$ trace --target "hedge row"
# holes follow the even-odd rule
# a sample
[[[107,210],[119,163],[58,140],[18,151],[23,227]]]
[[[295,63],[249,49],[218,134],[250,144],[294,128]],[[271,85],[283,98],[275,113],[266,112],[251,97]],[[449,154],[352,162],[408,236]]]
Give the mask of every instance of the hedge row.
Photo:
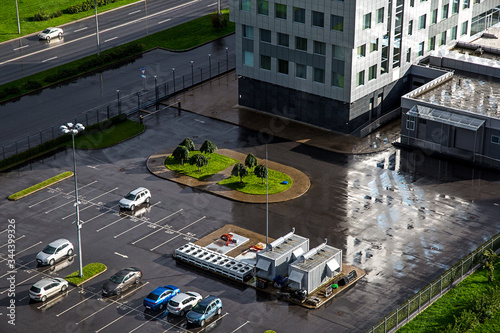
[[[34,14],[33,19],[35,21],[46,21],[50,19],[58,17],[62,15],[62,12],[59,10],[50,14],[46,13],[44,9],[43,8],[39,8],[38,12]]]
[[[25,151],[9,157],[5,159],[0,161],[0,169],[20,163],[28,160],[41,154],[49,151],[53,149],[57,148],[63,144],[67,141],[71,139],[71,134],[64,134],[64,135],[31,148]],[[125,114],[121,114],[116,116],[102,122],[86,127],[86,131],[96,131],[100,130],[102,131],[114,125],[122,122],[126,120],[127,116]],[[85,131],[79,134],[76,136],[82,135]]]
[[[66,9],[65,12],[69,14],[74,14],[76,13],[88,11],[94,9],[94,0],[87,0],[82,3],[71,6]],[[97,0],[97,7],[101,7],[117,1],[118,0]]]

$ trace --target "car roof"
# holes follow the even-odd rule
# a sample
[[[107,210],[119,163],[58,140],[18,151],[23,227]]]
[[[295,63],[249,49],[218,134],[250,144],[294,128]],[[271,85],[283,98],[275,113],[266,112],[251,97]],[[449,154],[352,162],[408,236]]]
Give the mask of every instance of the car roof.
[[[69,243],[69,241],[67,239],[61,238],[62,239],[58,239],[50,243],[49,245],[53,247],[58,247],[63,244],[65,243]]]
[[[144,187],[140,187],[138,188],[137,188],[134,190],[129,193],[131,194],[136,194],[144,190],[148,190]]]
[[[185,293],[180,293],[178,294],[171,299],[176,302],[180,302],[187,298],[192,297],[194,297],[190,295]]]
[[[213,295],[210,295],[208,296],[199,303],[202,306],[206,306],[212,302],[213,301],[219,298]]]
[[[61,282],[61,281],[51,278],[45,278],[35,283],[33,286],[40,288],[44,287],[49,284],[55,282]]]
[[[166,285],[162,287],[164,288],[174,290],[180,289],[178,287],[171,285]]]

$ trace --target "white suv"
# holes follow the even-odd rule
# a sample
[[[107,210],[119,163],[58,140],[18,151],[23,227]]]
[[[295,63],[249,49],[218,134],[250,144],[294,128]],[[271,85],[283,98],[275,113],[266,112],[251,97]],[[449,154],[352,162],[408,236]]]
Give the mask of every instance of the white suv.
[[[140,187],[130,192],[123,198],[119,202],[120,208],[129,209],[132,211],[139,205],[144,203],[149,204],[151,199],[151,194],[149,190],[143,187]]]

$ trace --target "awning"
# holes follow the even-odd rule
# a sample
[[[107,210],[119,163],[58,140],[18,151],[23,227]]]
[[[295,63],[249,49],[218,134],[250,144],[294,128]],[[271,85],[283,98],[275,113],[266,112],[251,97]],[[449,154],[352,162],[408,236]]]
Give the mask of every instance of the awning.
[[[293,269],[289,276],[289,280],[290,280],[297,283],[301,284],[302,280],[304,274],[298,271],[293,271]]]
[[[272,262],[263,259],[259,259],[261,260],[258,260],[256,267],[259,269],[267,272],[271,263]]]
[[[294,261],[295,260],[299,258],[304,252],[304,250],[300,247],[298,248],[292,252],[293,256]]]
[[[476,131],[486,122],[482,119],[472,117],[460,114],[431,108],[419,105],[417,105],[407,112],[407,115],[423,119],[425,119],[466,129],[469,130]]]
[[[340,266],[336,259],[333,259],[326,263],[327,269],[327,274],[331,277],[333,276],[335,271],[340,268]]]

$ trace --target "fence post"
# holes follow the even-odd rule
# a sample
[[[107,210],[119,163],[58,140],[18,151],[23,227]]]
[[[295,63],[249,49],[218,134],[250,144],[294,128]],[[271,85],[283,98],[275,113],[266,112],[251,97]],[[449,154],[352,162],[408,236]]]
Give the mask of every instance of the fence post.
[[[384,332],[386,333],[387,331],[387,317],[384,317]]]
[[[155,82],[155,100],[156,110],[159,110],[159,103],[158,105],[159,99],[159,94],[157,82],[157,77],[155,74],[154,78]]]
[[[396,328],[399,328],[399,308],[400,310],[399,306],[396,313]]]
[[[183,91],[185,88],[185,75],[183,75],[182,77],[182,81]]]
[[[175,93],[175,68],[172,68],[173,82],[173,93]]]
[[[211,54],[208,54],[209,62],[209,78],[211,78]]]
[[[138,104],[138,112],[140,109],[140,94],[141,93],[137,92]]]
[[[410,312],[410,302],[408,302],[407,309],[407,318],[406,322],[410,321],[409,320]]]
[[[181,101],[179,98],[178,103],[178,115],[182,114],[181,113]]]
[[[228,47],[225,48],[226,54],[226,70],[229,70],[228,55]]]
[[[440,295],[442,295],[442,274],[440,277]]]

